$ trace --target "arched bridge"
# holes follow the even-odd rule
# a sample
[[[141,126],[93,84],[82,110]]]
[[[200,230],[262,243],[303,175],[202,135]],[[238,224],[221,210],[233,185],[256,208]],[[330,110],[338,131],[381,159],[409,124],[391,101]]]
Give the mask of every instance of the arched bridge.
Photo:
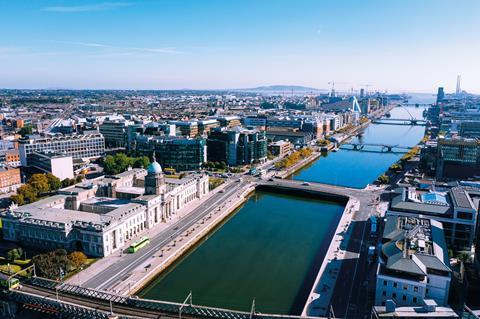
[[[377,124],[398,125],[421,126],[425,126],[427,124],[427,120],[417,119],[409,119],[389,118],[382,118],[380,119],[376,119],[372,120],[372,123]]]

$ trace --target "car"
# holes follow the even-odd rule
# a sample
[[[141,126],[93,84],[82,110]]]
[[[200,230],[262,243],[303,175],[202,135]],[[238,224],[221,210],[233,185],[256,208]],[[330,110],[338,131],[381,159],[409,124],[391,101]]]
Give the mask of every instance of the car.
[[[218,192],[222,193],[225,193],[225,189],[222,189]]]
[[[272,178],[268,178],[270,179],[268,180],[273,182],[275,180]]]
[[[309,182],[303,182],[302,185],[307,186],[311,185],[310,184]]]

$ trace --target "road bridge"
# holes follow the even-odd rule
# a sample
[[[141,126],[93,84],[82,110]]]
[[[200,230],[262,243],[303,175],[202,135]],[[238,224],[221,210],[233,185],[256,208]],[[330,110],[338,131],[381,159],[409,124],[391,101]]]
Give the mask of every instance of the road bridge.
[[[391,144],[375,143],[369,143],[353,142],[349,142],[347,143],[342,144],[341,148],[350,150],[363,151],[374,151],[376,150],[369,149],[365,149],[365,147],[372,147],[380,149],[380,152],[402,152],[404,153],[414,148],[410,146],[404,146],[396,144],[395,145]]]

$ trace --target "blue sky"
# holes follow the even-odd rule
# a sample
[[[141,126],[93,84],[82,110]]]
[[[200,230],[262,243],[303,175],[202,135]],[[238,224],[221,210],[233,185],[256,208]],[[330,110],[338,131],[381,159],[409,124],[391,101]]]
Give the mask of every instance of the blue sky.
[[[356,89],[369,85],[376,90],[433,92],[440,84],[450,91],[454,90],[457,73],[462,75],[462,88],[480,94],[480,0],[407,0],[401,1],[371,0],[367,1],[349,0],[231,0],[49,1],[0,0],[0,88],[44,88],[181,89],[237,88],[276,84],[287,84],[329,88],[328,82],[335,80],[337,88],[345,90]]]

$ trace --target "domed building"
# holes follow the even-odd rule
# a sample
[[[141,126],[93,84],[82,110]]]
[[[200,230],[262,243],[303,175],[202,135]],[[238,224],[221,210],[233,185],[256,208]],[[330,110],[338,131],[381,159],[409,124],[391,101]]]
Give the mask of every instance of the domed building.
[[[145,177],[145,195],[159,195],[165,193],[166,187],[162,169],[160,164],[156,160],[153,154],[153,161],[148,165],[147,170],[147,174]]]

